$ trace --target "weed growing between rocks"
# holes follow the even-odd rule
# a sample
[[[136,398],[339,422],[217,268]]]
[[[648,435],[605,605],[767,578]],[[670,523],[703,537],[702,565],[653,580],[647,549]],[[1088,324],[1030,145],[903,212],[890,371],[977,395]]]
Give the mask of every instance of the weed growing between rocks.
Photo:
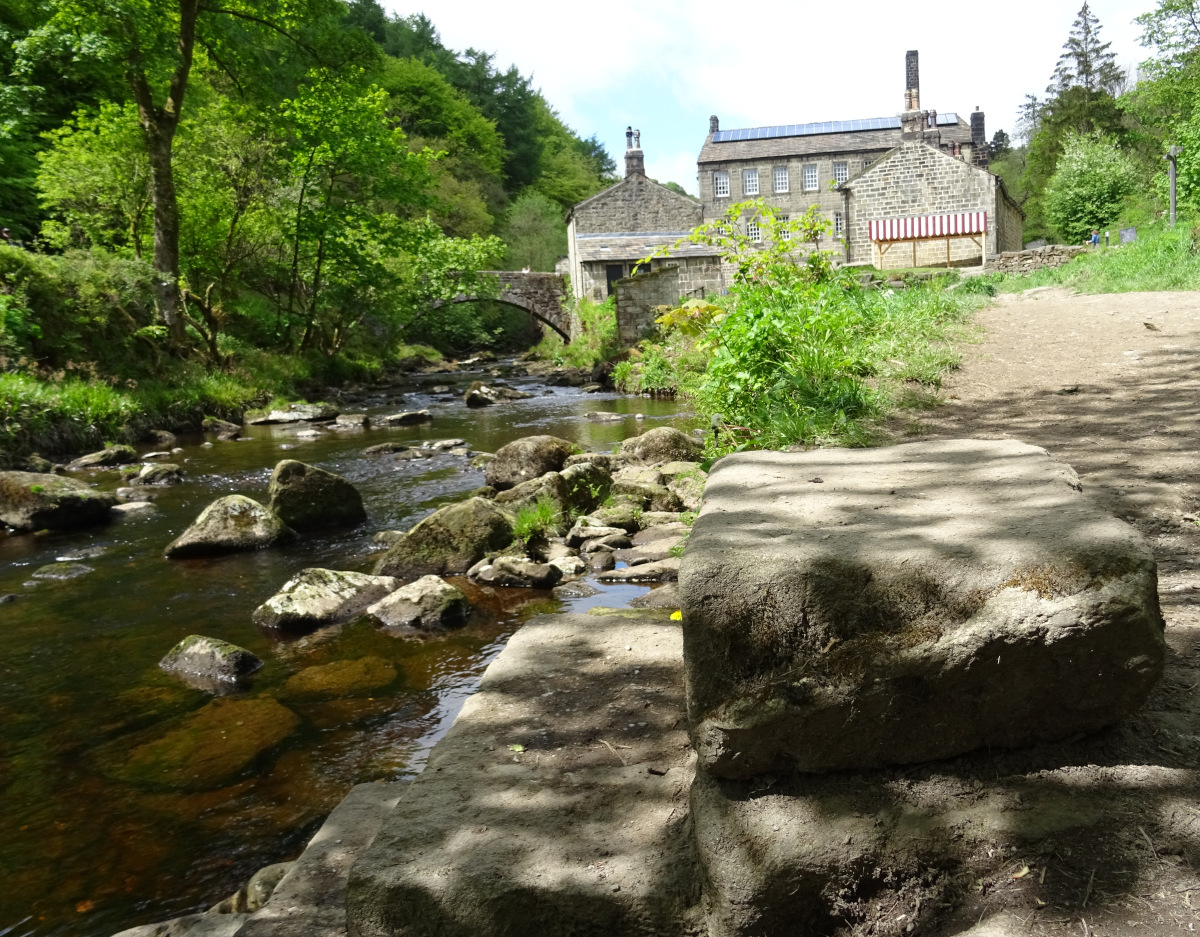
[[[541,341],[531,350],[536,357],[553,362],[558,367],[589,368],[600,362],[611,359],[620,351],[614,298],[603,303],[597,304],[585,299],[576,300],[572,313],[578,324],[578,333],[569,344],[564,343],[561,337],[547,328]]]
[[[513,524],[514,539],[527,543],[532,539],[556,532],[562,521],[561,511],[556,503],[547,496],[542,496],[533,504],[524,506],[519,509]]]

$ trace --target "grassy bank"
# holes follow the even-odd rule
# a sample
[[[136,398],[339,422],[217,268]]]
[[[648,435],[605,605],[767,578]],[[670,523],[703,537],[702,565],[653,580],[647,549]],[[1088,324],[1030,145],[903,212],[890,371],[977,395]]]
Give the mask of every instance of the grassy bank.
[[[1147,226],[1139,230],[1139,239],[1133,243],[1102,248],[1083,255],[1063,267],[1037,271],[1028,275],[1000,274],[985,277],[1001,291],[1014,292],[1045,285],[1070,287],[1086,293],[1149,291],[1179,291],[1200,289],[1200,257],[1194,220],[1180,219],[1174,229],[1159,226]]]
[[[661,334],[641,343],[629,360],[618,365],[614,376],[622,388],[632,392],[677,393],[689,396],[718,429],[709,442],[714,454],[738,448],[781,448],[798,444],[865,445],[874,439],[879,420],[890,410],[920,398],[922,390],[938,388],[945,372],[959,361],[953,342],[964,335],[971,312],[986,302],[994,287],[960,280],[955,273],[900,289],[862,289],[856,276],[835,273],[815,283],[781,270],[778,275],[738,285],[725,297],[689,303],[661,319]]]

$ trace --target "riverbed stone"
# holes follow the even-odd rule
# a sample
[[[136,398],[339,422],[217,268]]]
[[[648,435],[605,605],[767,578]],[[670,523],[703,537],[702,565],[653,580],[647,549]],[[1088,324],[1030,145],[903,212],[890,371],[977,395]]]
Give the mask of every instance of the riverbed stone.
[[[621,454],[590,452],[583,452],[568,456],[564,464],[568,467],[584,463],[592,463],[601,467],[611,475],[632,462],[629,456]]]
[[[567,546],[576,548],[588,541],[613,535],[623,535],[627,533],[623,528],[592,523],[588,523],[589,518],[585,516],[578,519],[575,524],[568,532],[565,539]]]
[[[432,421],[433,417],[428,408],[414,411],[404,411],[377,417],[374,421],[380,425],[399,426],[417,425]]]
[[[600,582],[616,583],[669,582],[679,579],[680,558],[670,557],[661,561],[644,563],[635,566],[608,570],[600,573],[597,577]]]
[[[465,624],[470,614],[471,604],[460,590],[436,575],[427,575],[397,589],[369,607],[367,613],[379,621],[389,633],[398,634],[446,630]]]
[[[252,620],[261,627],[281,631],[304,631],[352,620],[399,586],[401,581],[389,576],[378,576],[350,571],[342,571],[319,568],[307,568],[288,580],[281,590],[253,611]]]
[[[449,730],[430,753],[427,769],[413,781],[351,873],[347,902],[349,932],[359,937],[548,935],[670,937],[701,933],[699,894],[686,800],[694,765],[684,730],[679,625],[661,620],[632,620],[617,616],[545,615],[533,618],[513,635]]]
[[[246,649],[226,641],[202,635],[194,634],[188,636],[173,647],[159,663],[160,668],[181,678],[190,686],[215,689],[237,686],[263,666],[262,660]]]
[[[262,549],[295,539],[296,534],[282,520],[258,502],[241,495],[229,495],[211,502],[183,533],[166,547],[164,555],[170,558],[183,558]]]
[[[73,471],[91,468],[104,468],[137,462],[138,458],[136,452],[130,445],[116,444],[108,446],[101,450],[87,454],[76,459],[69,463],[66,468]]]
[[[143,441],[153,443],[156,447],[164,448],[169,450],[177,446],[178,440],[176,434],[164,429],[153,429],[146,432]]]
[[[268,508],[296,531],[306,531],[330,526],[353,525],[367,519],[361,495],[355,487],[342,476],[302,462],[288,459],[280,461],[275,467],[270,480]]]
[[[62,529],[100,524],[110,520],[110,509],[117,501],[111,493],[97,491],[79,480],[62,476],[31,472],[3,471],[0,475],[0,522],[18,530]]]
[[[637,436],[626,439],[621,443],[620,452],[648,464],[681,460],[689,461],[698,459],[704,450],[700,443],[673,427],[657,427]]]
[[[570,504],[567,484],[560,473],[553,471],[539,477],[499,492],[493,496],[496,503],[513,512],[518,512],[522,508],[532,506],[541,501],[548,501],[553,504],[558,513],[558,532],[564,531],[570,512]]]
[[[569,582],[585,574],[588,568],[586,562],[578,556],[561,556],[546,560],[548,565],[556,567],[561,573],[560,582]]]
[[[94,568],[78,562],[56,562],[39,567],[32,575],[32,580],[43,581],[66,581],[84,576],[94,571]]]
[[[234,937],[249,920],[251,915],[244,913],[216,914],[209,913],[196,913],[157,923],[142,925],[119,932],[113,937]]]
[[[553,587],[562,577],[563,573],[560,567],[552,564],[544,564],[526,557],[503,556],[495,558],[491,565],[480,570],[477,575],[478,581],[497,586],[548,589]]]
[[[604,502],[609,495],[612,485],[612,474],[603,466],[594,462],[584,462],[564,467],[561,473],[566,489],[567,503],[574,514],[587,514]]]
[[[236,439],[241,430],[241,426],[237,424],[211,416],[206,416],[201,425],[202,431],[215,433],[219,439],[225,440]]]
[[[697,475],[677,475],[668,481],[667,486],[670,493],[674,495],[681,507],[686,511],[698,511],[702,505],[706,483],[703,478]]]
[[[641,596],[636,597],[628,602],[630,608],[647,608],[680,610],[680,600],[677,582],[669,582],[655,588]]]
[[[120,753],[119,761],[109,767],[109,773],[122,780],[139,786],[188,790],[209,790],[220,787],[237,777],[255,761],[292,734],[299,726],[299,717],[275,700],[267,697],[249,699],[224,697],[213,700],[160,737]]]
[[[619,528],[631,533],[637,532],[640,528],[640,519],[644,512],[643,507],[633,501],[621,498],[594,510],[588,517],[599,525]]]
[[[376,564],[375,573],[410,580],[429,574],[438,575],[463,574],[489,551],[505,549],[513,540],[513,519],[510,513],[490,500],[475,497],[439,509],[416,525],[392,545]]]
[[[1140,706],[1161,674],[1165,648],[1153,557],[1138,533],[1082,495],[1076,474],[1039,448],[1011,440],[966,439],[867,449],[825,449],[804,453],[753,452],[728,456],[716,463],[681,573],[692,735],[704,769],[716,777],[743,778],[774,771],[820,772],[945,758],[983,746],[1008,749],[1109,726]]]
[[[113,517],[120,519],[130,519],[139,518],[144,519],[159,513],[159,508],[150,501],[131,501],[118,504],[111,509]]]
[[[182,484],[184,472],[179,464],[165,463],[149,464],[143,465],[129,480],[129,486],[152,486]]]
[[[308,701],[366,695],[371,692],[384,688],[395,680],[397,673],[394,665],[378,656],[366,656],[358,659],[336,661],[303,669],[288,679],[280,691],[280,697],[285,700]]]
[[[332,421],[340,414],[337,408],[325,403],[295,403],[284,409],[266,411],[255,411],[246,413],[246,422],[251,425],[264,425],[287,424],[301,422],[313,422]]]
[[[501,491],[538,477],[548,472],[558,472],[563,468],[567,457],[576,451],[577,447],[571,441],[548,435],[534,435],[515,440],[501,447],[485,468],[486,483]]]
[[[365,428],[370,425],[370,417],[364,413],[353,413],[351,414],[343,413],[338,415],[335,421],[335,426],[343,428]]]
[[[477,380],[471,384],[463,396],[464,403],[471,408],[480,408],[506,401],[530,398],[535,395],[518,390],[499,383],[488,384]]]

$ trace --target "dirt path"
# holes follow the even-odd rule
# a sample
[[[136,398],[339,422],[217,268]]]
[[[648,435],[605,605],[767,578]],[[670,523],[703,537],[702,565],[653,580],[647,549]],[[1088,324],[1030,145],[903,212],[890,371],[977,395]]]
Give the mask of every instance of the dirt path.
[[[1113,730],[1063,746],[1051,764],[1013,764],[1009,781],[1019,783],[1049,769],[1069,775],[1075,798],[1103,807],[1103,823],[1063,829],[1032,863],[1038,882],[985,882],[972,906],[982,915],[1009,908],[1021,923],[1015,932],[1052,935],[1186,933],[1200,931],[1200,628],[1200,336],[1200,293],[1140,293],[1088,296],[1043,287],[1018,296],[1004,296],[978,316],[983,341],[965,347],[963,366],[948,379],[935,409],[907,411],[890,426],[898,440],[945,437],[1010,437],[1038,445],[1077,470],[1086,491],[1138,528],[1156,552],[1169,649],[1166,675],[1142,712]]]

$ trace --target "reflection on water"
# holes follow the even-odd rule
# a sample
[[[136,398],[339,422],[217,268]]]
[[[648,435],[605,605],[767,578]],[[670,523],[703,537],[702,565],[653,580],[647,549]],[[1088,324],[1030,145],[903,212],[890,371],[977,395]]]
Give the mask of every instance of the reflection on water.
[[[355,782],[414,775],[510,634],[533,613],[623,603],[646,588],[601,585],[602,595],[563,603],[545,592],[513,589],[484,590],[454,579],[476,606],[469,626],[437,640],[393,639],[361,621],[285,642],[253,626],[249,613],[297,570],[309,566],[369,570],[377,549],[370,538],[379,529],[408,527],[435,508],[484,483],[483,473],[450,454],[406,463],[387,455],[361,457],[361,449],[380,442],[462,437],[477,451],[492,451],[521,436],[548,432],[604,452],[627,436],[663,423],[690,426],[670,402],[599,395],[529,384],[539,397],[469,412],[458,398],[402,388],[342,408],[375,414],[429,407],[435,421],[420,427],[324,432],[314,440],[300,437],[296,426],[250,428],[248,440],[203,446],[201,437],[181,441],[186,484],[153,490],[159,514],[72,534],[0,535],[0,594],[15,593],[17,600],[0,608],[0,932],[30,916],[13,934],[107,936],[125,927],[204,909],[237,888],[255,869],[296,855],[323,817]],[[130,772],[131,752],[189,723],[211,697],[179,685],[157,669],[157,662],[178,640],[191,633],[207,634],[247,647],[266,662],[245,697],[278,697],[300,718],[295,732],[214,788],[172,789]],[[370,520],[356,529],[309,537],[282,549],[203,560],[165,561],[160,551],[215,497],[236,492],[264,500],[271,467],[281,458],[299,458],[348,477],[363,494]],[[397,671],[391,685],[307,696],[289,695],[287,680],[307,667],[368,657],[381,658]],[[92,571],[67,582],[33,581],[34,570],[68,556]],[[591,409],[630,414],[624,422],[592,423],[582,417]],[[120,484],[116,472],[98,472],[90,479],[107,490]],[[461,386],[474,375],[438,375],[436,382]]]

